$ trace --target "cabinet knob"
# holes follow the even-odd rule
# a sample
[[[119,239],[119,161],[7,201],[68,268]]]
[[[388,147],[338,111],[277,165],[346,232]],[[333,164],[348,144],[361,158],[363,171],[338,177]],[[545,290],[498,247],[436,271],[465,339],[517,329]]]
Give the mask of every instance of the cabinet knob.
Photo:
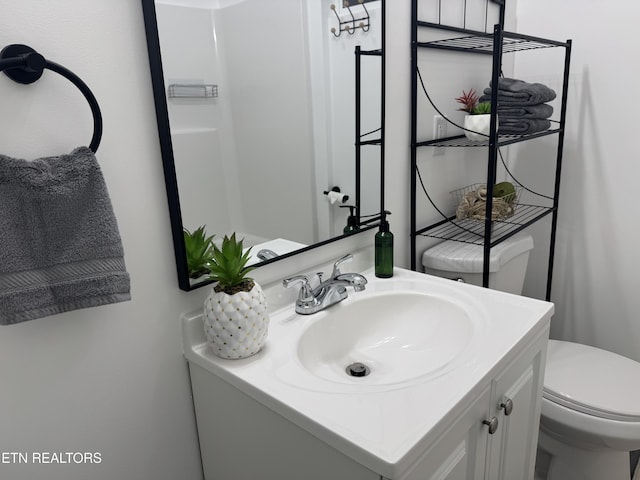
[[[498,418],[494,416],[490,419],[492,420],[485,420],[481,423],[488,426],[488,431],[490,435],[494,434],[497,430],[499,422],[498,423]]]
[[[512,413],[513,409],[513,402],[511,399],[507,398],[505,401],[500,404],[500,409],[501,407],[504,411],[505,415],[508,416]]]

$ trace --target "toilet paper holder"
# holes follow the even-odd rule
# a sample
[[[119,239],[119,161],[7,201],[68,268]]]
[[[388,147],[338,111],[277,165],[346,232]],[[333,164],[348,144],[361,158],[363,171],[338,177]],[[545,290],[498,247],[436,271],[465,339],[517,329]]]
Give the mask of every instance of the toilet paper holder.
[[[329,200],[332,204],[337,202],[340,203],[346,203],[349,199],[349,195],[341,193],[341,187],[335,186],[328,190],[323,191],[323,194],[328,197]]]

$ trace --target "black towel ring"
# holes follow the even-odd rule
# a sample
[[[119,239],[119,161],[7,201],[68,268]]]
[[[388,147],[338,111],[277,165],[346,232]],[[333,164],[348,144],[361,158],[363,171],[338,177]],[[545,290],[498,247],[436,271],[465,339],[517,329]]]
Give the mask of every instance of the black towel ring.
[[[45,68],[53,71],[68,79],[81,91],[91,107],[94,121],[94,131],[89,148],[95,153],[100,143],[102,132],[102,117],[97,100],[87,85],[75,74],[61,65],[47,60],[40,54],[28,46],[20,44],[12,44],[7,46],[0,51],[0,70],[11,79],[18,83],[25,84],[32,84],[41,77]]]

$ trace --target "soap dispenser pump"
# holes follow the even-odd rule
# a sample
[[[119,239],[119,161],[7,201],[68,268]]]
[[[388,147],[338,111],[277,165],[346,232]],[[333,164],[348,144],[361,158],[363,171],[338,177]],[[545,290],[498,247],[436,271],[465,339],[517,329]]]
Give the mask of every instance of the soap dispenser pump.
[[[350,213],[347,219],[347,224],[343,230],[343,234],[348,235],[360,231],[360,229],[357,222],[357,218],[355,214],[357,207],[350,205],[344,205],[339,208],[350,208]]]
[[[375,236],[375,276],[381,278],[389,278],[393,276],[393,235],[389,229],[389,223],[386,218],[386,216],[392,213],[385,210],[382,212],[379,230]]]

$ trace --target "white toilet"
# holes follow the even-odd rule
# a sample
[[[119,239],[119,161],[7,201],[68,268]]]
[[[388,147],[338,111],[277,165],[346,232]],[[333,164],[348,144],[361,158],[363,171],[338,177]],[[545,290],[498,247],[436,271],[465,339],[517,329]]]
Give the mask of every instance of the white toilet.
[[[461,281],[472,284],[482,286],[483,260],[484,250],[481,245],[477,245],[447,240],[430,248],[423,253],[422,260],[424,272],[429,274]],[[533,238],[529,235],[516,235],[491,248],[489,267],[489,288],[521,295],[528,263],[529,253],[533,247]]]
[[[543,393],[539,442],[540,455],[549,455],[547,480],[630,480],[629,451],[640,449],[640,363],[619,355],[595,347],[562,341],[549,340]]]
[[[541,466],[536,466],[536,477],[548,480],[630,480],[629,451],[640,449],[640,363],[602,349],[564,341],[549,340],[543,393],[539,439],[539,458]],[[426,273],[481,285],[483,250],[481,246],[449,241],[445,241],[425,251],[421,259]],[[534,243],[529,235],[513,237],[492,248],[491,255],[489,287],[521,295],[529,255]]]

